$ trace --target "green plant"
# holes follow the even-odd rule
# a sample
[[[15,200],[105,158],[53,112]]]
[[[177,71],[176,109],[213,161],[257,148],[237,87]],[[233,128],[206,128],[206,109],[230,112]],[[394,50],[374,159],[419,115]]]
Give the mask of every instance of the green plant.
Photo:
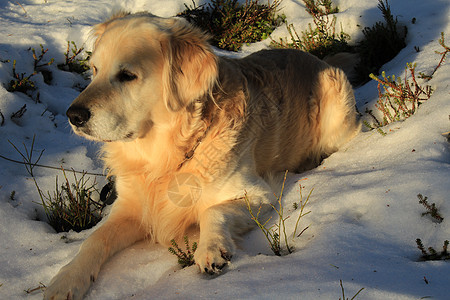
[[[383,70],[381,79],[380,78],[371,73],[369,77],[378,82],[378,92],[379,98],[374,106],[384,115],[381,121],[372,114],[370,114],[375,121],[375,124],[371,125],[366,122],[365,124],[371,128],[378,128],[393,122],[403,120],[413,115],[421,104],[429,99],[433,91],[431,86],[427,85],[423,87],[417,81],[415,73],[416,64],[408,63],[405,69],[405,75],[403,80],[399,77],[396,78],[395,75],[387,76]],[[410,74],[412,82],[407,78],[408,70]],[[380,90],[382,86],[384,91]]]
[[[380,121],[373,113],[373,111],[366,108],[366,113],[371,116],[375,123],[363,122],[369,129],[375,129],[383,135],[387,134],[379,128],[393,122],[405,119],[414,114],[422,103],[430,98],[433,91],[430,85],[421,86],[416,79],[415,64],[408,63],[405,69],[405,75],[403,81],[400,77],[391,76],[387,76],[383,70],[381,78],[378,77],[371,73],[369,77],[378,82],[378,92],[379,98],[375,106],[379,111],[383,113],[383,117]],[[442,52],[436,51],[436,53],[441,55],[441,58],[431,74],[427,75],[420,72],[418,77],[428,81],[432,78],[435,73],[445,61],[447,55],[450,51],[450,47],[445,45],[444,34],[442,31],[439,43],[444,49]],[[408,70],[410,74],[410,79],[407,78]],[[383,92],[381,89],[383,86]]]
[[[14,79],[10,81],[9,85],[7,87],[8,92],[21,92],[25,94],[36,89],[35,82],[30,78],[39,73],[43,74],[44,82],[49,83],[51,80],[51,72],[45,69],[45,67],[51,65],[55,59],[51,58],[48,62],[43,62],[44,56],[48,51],[48,49],[44,49],[43,45],[40,43],[40,47],[41,53],[37,56],[36,51],[34,48],[30,48],[34,62],[33,63],[33,73],[26,76],[26,73],[17,73],[16,69],[16,65],[17,61],[13,59],[12,72]]]
[[[271,3],[265,4],[259,4],[257,0],[247,0],[242,5],[236,0],[212,0],[210,3],[198,6],[193,2],[192,6],[185,5],[186,9],[177,15],[184,18],[191,23],[197,26],[212,35],[212,44],[222,49],[233,51],[238,51],[244,43],[245,44],[260,41],[268,37],[279,24],[284,21],[284,17],[276,14],[279,5],[282,0],[276,0]]]
[[[384,22],[378,22],[373,26],[371,28],[367,27],[363,29],[364,38],[359,42],[356,50],[360,55],[360,63],[354,68],[359,82],[364,83],[369,80],[369,74],[378,74],[382,65],[391,60],[406,46],[407,27],[399,28],[397,19],[393,17],[388,1],[378,0],[378,7],[383,14]]]
[[[25,77],[26,73],[17,73],[16,70],[16,60],[13,60],[13,64],[12,69],[13,77],[14,79],[10,81],[10,82],[6,89],[10,92],[21,92],[25,94],[36,89],[35,82],[29,79],[38,73],[35,71],[31,74],[26,76]]]
[[[422,261],[437,260],[446,260],[450,259],[450,254],[448,251],[449,241],[447,240],[444,241],[442,250],[441,252],[437,252],[433,247],[429,247],[426,250],[421,240],[422,239],[416,239],[416,243],[418,248],[421,252],[422,254],[420,258]]]
[[[277,198],[278,208],[275,205],[271,204],[272,209],[277,213],[278,221],[269,227],[267,227],[269,222],[273,217],[270,217],[263,223],[259,220],[261,212],[261,205],[256,214],[252,210],[247,193],[244,194],[244,199],[247,205],[247,208],[251,216],[251,219],[255,222],[266,238],[270,246],[273,253],[278,256],[282,255],[284,251],[281,239],[284,239],[284,244],[285,250],[289,253],[293,253],[293,247],[289,245],[286,230],[285,222],[289,217],[284,217],[284,208],[282,204],[282,199],[286,178],[288,171],[286,171],[284,177],[280,194]],[[304,213],[304,209],[309,200],[312,190],[304,202],[302,196],[299,204],[294,204],[294,208],[300,206],[300,212],[295,225],[293,236],[295,237],[300,218],[311,212]],[[305,227],[296,237],[300,236],[308,227]]]
[[[54,58],[52,58],[47,62],[42,62],[44,56],[48,51],[48,49],[44,49],[43,45],[41,43],[40,46],[41,53],[38,57],[34,48],[31,48],[32,54],[34,61],[34,72],[37,73],[41,73],[43,77],[43,79],[46,84],[50,84],[52,80],[52,72],[45,67],[52,65],[54,61]]]
[[[184,242],[186,247],[186,251],[182,250],[178,245],[174,239],[171,240],[172,247],[167,248],[169,249],[167,250],[178,258],[178,262],[182,267],[182,268],[190,266],[194,264],[195,263],[194,258],[194,254],[197,248],[197,244],[195,241],[192,245],[192,249],[190,248],[189,243],[188,236],[184,236]]]
[[[430,215],[431,217],[439,223],[441,223],[442,222],[444,218],[441,215],[438,209],[435,204],[436,203],[429,204],[428,202],[428,198],[419,193],[417,196],[419,200],[420,205],[421,204],[425,207],[427,211],[424,213],[422,213],[422,216]]]
[[[34,48],[31,48],[32,55],[34,60],[34,70],[37,71],[41,68],[47,66],[51,65],[54,61],[54,58],[52,58],[47,62],[43,63],[42,61],[44,57],[44,56],[48,51],[48,49],[44,49],[43,45],[41,44],[40,43],[40,47],[41,53],[38,55],[36,55],[36,52]]]
[[[9,142],[22,157],[25,167],[32,179],[38,192],[41,202],[39,204],[43,206],[49,224],[58,232],[73,230],[79,232],[82,230],[91,228],[101,220],[101,214],[104,206],[92,199],[93,193],[98,193],[96,186],[96,182],[90,183],[84,172],[79,178],[73,170],[74,183],[70,184],[67,176],[65,170],[61,168],[64,178],[64,184],[58,185],[58,177],[56,177],[56,186],[55,191],[44,193],[39,186],[34,174],[34,170],[43,154],[44,150],[40,151],[38,158],[33,160],[35,137],[33,137],[30,150],[24,145],[24,151],[20,151],[13,143]]]
[[[339,300],[348,300],[349,298],[346,298],[345,296],[345,292],[344,287],[341,279],[340,281],[340,285],[342,293],[342,298],[339,298]],[[351,298],[350,298],[350,300],[354,300],[363,289],[364,291],[364,288],[362,288]]]
[[[67,41],[67,48],[64,54],[65,58],[65,62],[62,64],[58,64],[58,68],[65,71],[74,72],[82,74],[90,69],[89,62],[88,63],[91,53],[92,52],[86,51],[83,55],[84,48],[77,48],[75,41]]]
[[[312,16],[314,25],[308,24],[308,29],[298,34],[293,24],[286,24],[287,29],[291,39],[291,43],[281,38],[279,41],[272,40],[272,46],[279,48],[290,48],[297,49],[308,52],[315,55],[320,58],[323,58],[328,55],[352,50],[351,49],[347,42],[350,38],[348,34],[344,33],[342,29],[338,35],[335,30],[336,22],[336,17],[334,16],[330,17],[331,14],[338,12],[338,8],[332,8],[331,0],[304,0],[307,12]]]

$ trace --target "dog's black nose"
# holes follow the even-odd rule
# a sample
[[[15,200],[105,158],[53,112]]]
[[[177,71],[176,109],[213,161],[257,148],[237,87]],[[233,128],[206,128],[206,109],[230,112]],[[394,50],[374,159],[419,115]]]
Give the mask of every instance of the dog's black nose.
[[[68,117],[71,124],[77,127],[83,127],[89,119],[91,115],[90,111],[86,108],[79,106],[70,106],[66,113]]]

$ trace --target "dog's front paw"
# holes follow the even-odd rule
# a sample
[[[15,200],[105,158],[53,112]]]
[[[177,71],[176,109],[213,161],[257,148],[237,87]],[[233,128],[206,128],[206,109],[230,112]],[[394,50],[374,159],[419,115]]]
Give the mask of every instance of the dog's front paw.
[[[44,300],[64,300],[68,299],[73,300],[81,300],[89,288],[91,283],[95,280],[96,275],[92,274],[89,274],[89,272],[84,272],[78,267],[72,263],[62,268],[58,273],[51,281],[44,291]]]
[[[199,267],[201,272],[207,273],[212,275],[220,273],[225,266],[229,263],[232,257],[234,250],[234,246],[232,242],[225,243],[217,242],[213,242],[200,244],[194,255],[195,262]]]

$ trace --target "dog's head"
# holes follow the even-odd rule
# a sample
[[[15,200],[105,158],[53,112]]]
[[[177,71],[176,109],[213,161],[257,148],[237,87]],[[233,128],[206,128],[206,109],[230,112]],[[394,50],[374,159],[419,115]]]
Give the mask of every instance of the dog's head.
[[[67,113],[74,132],[89,139],[100,141],[124,141],[144,137],[155,126],[166,126],[172,117],[211,90],[217,77],[217,60],[207,42],[207,36],[181,19],[164,19],[145,13],[135,14],[119,13],[106,22],[98,25],[94,29],[96,40],[90,61],[93,72],[93,79],[89,86],[74,100]]]

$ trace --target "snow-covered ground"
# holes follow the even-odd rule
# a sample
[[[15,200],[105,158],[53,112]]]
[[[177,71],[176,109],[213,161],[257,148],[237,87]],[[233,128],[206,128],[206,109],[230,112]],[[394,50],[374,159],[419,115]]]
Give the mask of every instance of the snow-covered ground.
[[[314,299],[337,299],[343,295],[338,281],[342,280],[348,298],[364,287],[357,299],[450,299],[450,265],[448,261],[418,262],[420,253],[414,240],[421,238],[424,244],[440,250],[444,240],[450,239],[450,144],[442,134],[450,129],[450,64],[444,64],[429,83],[435,90],[432,96],[411,118],[384,128],[388,135],[382,136],[375,131],[365,131],[313,171],[288,177],[283,202],[286,209],[288,233],[292,233],[299,211],[293,211],[292,204],[299,201],[299,183],[304,187],[303,194],[314,188],[307,210],[312,212],[301,220],[300,228],[309,227],[302,236],[290,241],[296,251],[280,258],[272,254],[261,232],[256,230],[248,234],[227,270],[217,277],[199,275],[196,266],[179,270],[176,259],[161,245],[139,243],[115,256],[105,266],[86,297],[93,299],[203,298]],[[10,1],[0,0],[0,109],[5,121],[0,128],[0,155],[20,160],[20,155],[9,145],[8,140],[21,148],[24,142],[29,148],[34,135],[36,155],[45,148],[40,163],[102,173],[102,165],[96,158],[98,145],[71,134],[65,115],[66,109],[79,92],[77,87],[86,83],[80,76],[58,70],[55,64],[63,63],[68,39],[90,50],[89,27],[103,20],[114,10],[120,8],[132,11],[148,10],[157,15],[169,17],[183,10],[185,0],[150,1],[138,0],[57,1],[31,0]],[[53,275],[75,255],[81,243],[95,228],[81,232],[57,233],[43,220],[44,216],[34,184],[23,166],[0,159],[0,299],[39,299],[43,294],[39,291],[29,294],[23,291],[49,282]],[[442,49],[437,40],[443,30],[450,45],[450,1],[391,0],[391,9],[400,22],[408,27],[407,45],[396,58],[382,68],[388,74],[402,75],[407,62],[417,62],[417,72],[431,72],[441,57],[434,52]],[[23,94],[6,92],[5,86],[12,78],[12,60],[17,60],[16,73],[32,73],[33,63],[30,46],[40,53],[39,44],[49,49],[43,60],[54,58],[52,84],[47,86],[39,73],[33,77],[40,93],[40,103]],[[355,43],[360,37],[362,28],[382,19],[375,0],[340,0],[335,2],[339,5],[338,22]],[[311,21],[300,0],[283,0],[282,11],[299,31]],[[359,110],[372,109],[377,98],[376,82],[370,82],[355,90]],[[444,219],[441,224],[421,215],[425,210],[417,201],[420,192],[438,207]],[[35,167],[35,174],[42,190],[53,190],[58,172]],[[240,55],[245,55],[268,45],[268,41],[245,47]],[[23,116],[13,120],[9,117],[25,105],[27,109]],[[288,36],[283,26],[272,33],[274,38]],[[96,180],[103,185],[104,179],[100,177]]]

